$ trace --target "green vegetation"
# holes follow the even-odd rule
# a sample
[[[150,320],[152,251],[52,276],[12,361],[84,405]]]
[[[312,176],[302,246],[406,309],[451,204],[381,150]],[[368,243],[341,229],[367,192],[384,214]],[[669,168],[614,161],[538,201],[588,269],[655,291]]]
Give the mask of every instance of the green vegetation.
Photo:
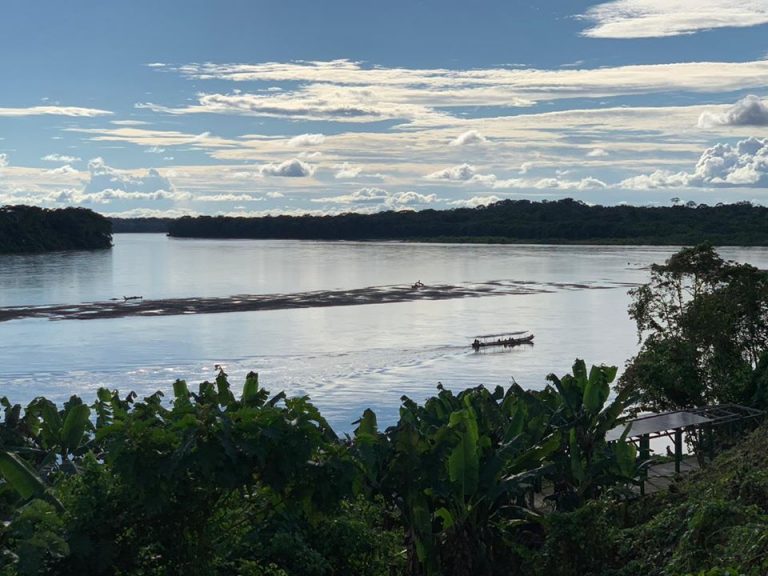
[[[630,480],[635,474],[635,451],[625,442],[607,444],[604,436],[626,406],[622,398],[607,403],[608,387],[616,369],[593,367],[589,374],[580,360],[569,374],[542,391],[469,389],[455,396],[444,389],[422,406],[404,397],[399,423],[380,433],[373,413],[366,410],[352,438],[338,439],[308,398],[269,397],[254,373],[248,376],[239,399],[234,396],[224,372],[192,393],[183,381],[176,382],[170,407],[159,392],[141,401],[103,389],[90,407],[75,396],[60,409],[40,397],[23,409],[3,398],[5,417],[1,427],[0,510],[9,521],[0,533],[5,574],[275,574],[299,575],[368,574],[498,574],[501,567],[521,561],[510,541],[541,529],[542,519],[527,499],[536,483],[560,481],[555,505],[568,507]]]
[[[760,383],[765,380],[763,311],[768,304],[762,271],[721,261],[709,246],[684,250],[653,271],[650,283],[635,290],[631,313],[646,341],[615,396],[610,395],[617,368],[575,362],[571,374],[550,377],[544,390],[470,388],[456,394],[442,388],[422,405],[403,396],[398,423],[380,431],[375,413],[366,409],[351,436],[338,437],[307,397],[270,396],[251,372],[237,397],[223,371],[193,392],[184,381],[176,381],[170,401],[159,392],[143,399],[102,388],[91,406],[74,396],[60,408],[42,397],[23,408],[3,397],[0,435],[0,576],[65,575],[143,576],[147,575],[360,576],[504,576],[762,575],[768,573],[768,425],[763,425],[703,470],[663,492],[642,498],[634,488],[646,465],[626,438],[607,442],[606,433],[625,422],[637,399],[650,405],[676,406],[737,398],[761,406]],[[655,344],[672,340],[689,350],[690,366],[660,354]],[[679,380],[655,381],[668,369]],[[724,378],[731,370],[744,370],[741,378]],[[655,362],[671,362],[654,372]]]
[[[69,208],[53,210],[21,205],[0,207],[0,254],[45,252],[63,250],[79,250],[102,249],[111,247],[111,224],[106,218],[90,210],[82,208]]]
[[[716,403],[738,403],[764,408],[768,407],[768,274],[749,265],[723,261],[710,244],[684,249],[670,258],[664,265],[653,265],[649,283],[631,291],[633,301],[629,314],[637,323],[638,334],[643,340],[641,351],[628,366],[620,386],[638,392],[643,407],[653,410],[679,409]]]
[[[544,522],[546,536],[542,546],[529,555],[520,573],[540,576],[762,576],[768,572],[768,465],[764,459],[768,447],[768,426],[763,425],[736,447],[722,454],[708,467],[673,485],[673,489],[636,500],[620,503],[594,501],[572,513],[550,515]]]
[[[172,218],[149,217],[137,218],[124,218],[110,217],[109,219],[112,225],[112,229],[113,233],[167,233],[170,225],[173,220]]]
[[[185,217],[169,222],[169,234],[175,237],[352,240],[405,240],[463,242],[573,243],[683,245],[709,241],[718,245],[768,245],[768,208],[742,203],[715,206],[691,205],[664,207],[606,206],[592,206],[570,199],[551,202],[539,202],[506,200],[484,207],[468,209],[383,212],[369,215],[352,213],[335,216],[270,216],[259,218],[239,218],[219,216]]]

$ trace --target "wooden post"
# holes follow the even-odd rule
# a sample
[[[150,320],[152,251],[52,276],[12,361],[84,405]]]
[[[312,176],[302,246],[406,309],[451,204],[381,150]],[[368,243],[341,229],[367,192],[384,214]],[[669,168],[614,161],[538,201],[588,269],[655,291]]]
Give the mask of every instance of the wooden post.
[[[641,463],[646,463],[650,457],[650,441],[648,435],[642,435],[639,439],[639,454]],[[645,481],[647,477],[647,467],[644,467],[641,474],[640,482],[640,491],[641,495],[645,495]]]
[[[682,459],[682,429],[676,429],[674,438],[675,450],[675,470],[676,474],[680,474],[680,467]]]

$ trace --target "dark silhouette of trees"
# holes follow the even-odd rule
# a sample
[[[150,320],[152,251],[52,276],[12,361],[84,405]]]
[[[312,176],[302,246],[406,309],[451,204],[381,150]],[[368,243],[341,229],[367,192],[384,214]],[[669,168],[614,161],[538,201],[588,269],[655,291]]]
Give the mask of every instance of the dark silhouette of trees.
[[[411,240],[456,242],[650,244],[695,244],[706,241],[721,245],[768,245],[768,208],[742,203],[713,206],[701,205],[693,206],[679,205],[668,207],[610,206],[591,206],[570,198],[553,202],[534,202],[527,200],[506,200],[484,207],[446,210],[392,211],[369,214],[348,213],[335,216],[269,216],[257,218],[214,216],[185,217],[169,222],[169,235],[177,237],[348,240]]]
[[[636,324],[642,346],[637,356],[631,360],[621,380],[619,388],[638,392],[643,407],[652,410],[678,409],[717,403],[737,403],[765,407],[768,393],[768,273],[752,266],[723,260],[709,243],[692,248],[686,248],[674,255],[663,265],[653,265],[649,282],[630,291],[633,300],[628,312]]]
[[[112,233],[167,233],[170,225],[173,220],[172,218],[144,217],[142,218],[121,218],[111,217],[109,219],[112,224]]]
[[[24,205],[12,206],[0,207],[0,253],[31,253],[64,250],[102,249],[111,247],[111,224],[107,218],[85,208],[46,209]]]

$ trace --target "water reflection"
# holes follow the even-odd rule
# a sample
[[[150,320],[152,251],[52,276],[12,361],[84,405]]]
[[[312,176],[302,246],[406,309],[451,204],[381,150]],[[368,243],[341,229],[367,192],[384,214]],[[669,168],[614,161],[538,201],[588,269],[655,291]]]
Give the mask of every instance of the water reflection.
[[[0,323],[0,393],[20,402],[41,394],[61,400],[76,392],[91,400],[100,385],[147,394],[159,388],[167,390],[177,377],[195,383],[214,376],[214,363],[224,364],[238,387],[250,369],[260,372],[262,383],[271,390],[310,395],[337,429],[345,431],[367,406],[377,410],[383,423],[394,421],[401,394],[420,400],[433,393],[438,380],[454,390],[479,384],[508,386],[512,378],[530,389],[543,386],[548,372],[566,373],[575,358],[621,366],[636,350],[636,334],[626,312],[629,301],[625,287],[608,290],[558,290],[548,293],[453,300],[186,316],[75,321],[22,320]],[[176,241],[160,235],[117,236],[114,251],[0,258],[0,302],[3,306],[98,300],[136,294],[159,297],[204,296],[356,288],[383,284],[483,282],[494,279],[545,282],[643,282],[647,277],[646,265],[666,259],[673,248],[417,245],[394,243],[366,243],[223,241]],[[536,346],[497,354],[475,354],[469,346],[475,335],[528,329],[536,335]],[[767,249],[723,249],[722,255],[768,268]]]
[[[78,302],[84,294],[111,294],[113,290],[113,254],[111,250],[60,252],[49,254],[15,255],[0,255],[0,306]]]

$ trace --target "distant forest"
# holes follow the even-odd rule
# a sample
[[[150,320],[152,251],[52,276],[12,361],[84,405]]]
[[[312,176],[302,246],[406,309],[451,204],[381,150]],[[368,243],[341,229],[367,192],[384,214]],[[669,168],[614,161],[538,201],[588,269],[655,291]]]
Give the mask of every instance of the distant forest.
[[[64,250],[108,249],[112,245],[111,224],[107,218],[90,210],[83,208],[45,209],[37,207],[20,205],[0,207],[0,254],[19,253],[31,253]]]
[[[548,202],[534,202],[526,200],[506,200],[485,207],[438,210],[383,212],[372,214],[351,213],[334,216],[270,216],[254,218],[215,216],[185,217],[168,222],[168,234],[174,237],[211,238],[354,240],[406,240],[443,242],[621,244],[695,244],[708,241],[718,245],[768,245],[768,209],[745,202],[712,206],[690,204],[665,207],[612,206],[593,206],[571,199]]]
[[[112,233],[168,233],[172,218],[147,217],[139,218],[123,218],[111,217],[109,219],[112,224]]]

